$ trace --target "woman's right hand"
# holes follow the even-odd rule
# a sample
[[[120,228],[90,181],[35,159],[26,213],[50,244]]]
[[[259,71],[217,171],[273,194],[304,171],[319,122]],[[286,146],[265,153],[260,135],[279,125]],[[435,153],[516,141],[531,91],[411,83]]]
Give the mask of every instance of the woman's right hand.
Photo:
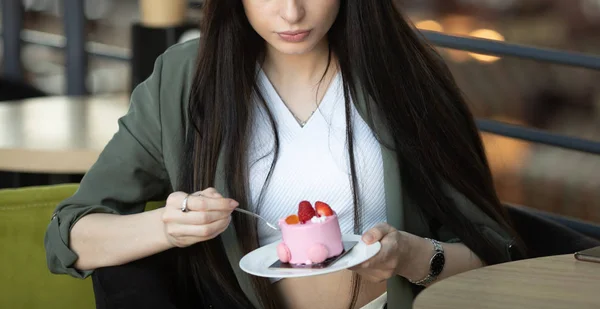
[[[196,243],[214,238],[224,231],[228,226],[231,220],[231,212],[240,204],[236,201],[229,198],[225,198],[213,188],[209,188],[189,195],[187,202],[187,207],[188,211],[184,212],[181,209],[183,200],[188,194],[184,192],[174,192],[168,196],[162,218],[165,228],[165,233],[168,240],[173,246],[180,247],[186,247]]]

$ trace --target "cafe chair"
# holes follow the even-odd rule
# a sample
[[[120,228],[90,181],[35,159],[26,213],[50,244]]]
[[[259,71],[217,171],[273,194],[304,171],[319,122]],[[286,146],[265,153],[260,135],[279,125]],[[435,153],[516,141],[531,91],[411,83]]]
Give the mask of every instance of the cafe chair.
[[[92,280],[102,279],[103,274],[112,275],[111,271],[99,271],[99,277],[92,276],[83,280],[64,275],[57,275],[51,274],[47,267],[44,243],[44,235],[50,219],[55,208],[58,203],[74,194],[79,185],[75,183],[66,184],[0,189],[0,243],[3,247],[0,251],[0,308],[36,309],[41,308],[64,308],[66,303],[71,308],[83,309],[102,308],[123,308],[118,306],[97,307],[93,289],[103,288],[97,285]],[[160,202],[149,202],[146,209],[154,209],[164,204]],[[151,308],[149,305],[142,308]],[[145,263],[141,260],[138,264]],[[98,300],[101,305],[103,300]]]
[[[0,308],[36,309],[41,308],[69,308],[88,309],[95,308],[91,277],[82,281],[65,275],[59,276],[51,274],[47,267],[43,242],[45,231],[54,209],[59,202],[73,194],[77,190],[78,184],[67,184],[65,185],[26,187],[12,189],[0,189],[0,243],[3,247],[0,251]]]
[[[521,238],[527,248],[529,258],[557,255],[568,254],[600,245],[600,226],[593,224],[545,212],[522,206],[512,205],[505,205],[510,219],[514,225],[517,233]]]
[[[531,209],[530,211],[534,212],[541,216],[558,223],[568,227],[578,232],[587,236],[595,239],[600,240],[600,225],[593,224],[583,221],[575,219],[565,217],[554,214],[547,212],[538,211]]]

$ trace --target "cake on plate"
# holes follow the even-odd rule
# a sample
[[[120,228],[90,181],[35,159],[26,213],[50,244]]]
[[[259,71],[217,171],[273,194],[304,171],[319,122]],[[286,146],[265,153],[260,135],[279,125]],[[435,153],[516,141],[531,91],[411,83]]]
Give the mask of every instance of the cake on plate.
[[[342,237],[337,215],[326,203],[317,201],[314,208],[309,201],[302,201],[299,205],[297,214],[293,214],[278,221],[282,235],[282,240],[277,247],[277,254],[279,259],[282,263],[299,264],[310,264],[321,263],[330,258],[340,255],[343,251]]]

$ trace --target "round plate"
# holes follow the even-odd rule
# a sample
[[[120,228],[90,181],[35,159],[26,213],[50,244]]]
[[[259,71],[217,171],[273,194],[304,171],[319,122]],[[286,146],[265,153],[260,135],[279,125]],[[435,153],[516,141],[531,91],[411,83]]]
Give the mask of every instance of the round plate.
[[[308,268],[284,269],[268,268],[278,260],[276,249],[280,241],[275,242],[257,249],[244,256],[240,261],[239,265],[242,270],[250,274],[262,277],[275,278],[285,278],[313,276],[326,274],[346,269],[357,265],[369,259],[378,253],[381,247],[381,243],[377,242],[367,246],[361,239],[362,235],[342,235],[342,241],[357,241],[358,243],[346,254],[332,264],[324,268]]]

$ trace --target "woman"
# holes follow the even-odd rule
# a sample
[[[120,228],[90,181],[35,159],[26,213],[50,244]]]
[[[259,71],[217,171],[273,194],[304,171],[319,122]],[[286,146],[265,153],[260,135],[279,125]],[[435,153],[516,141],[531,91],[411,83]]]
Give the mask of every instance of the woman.
[[[228,0],[210,0],[205,2],[202,40],[174,46],[158,59],[152,76],[133,91],[130,112],[119,121],[120,128],[81,183],[79,192],[59,205],[48,228],[45,242],[51,271],[85,278],[95,269],[109,269],[114,276],[102,276],[104,301],[123,302],[132,307],[145,302],[166,308],[381,308],[387,302],[389,308],[409,308],[416,292],[422,287],[464,271],[512,259],[509,251],[515,238],[497,197],[477,129],[457,86],[439,57],[418,37],[390,0]],[[255,221],[232,210],[236,207],[248,208],[274,221],[294,211],[299,199],[328,201],[339,214],[344,234],[362,234],[366,243],[381,241],[382,249],[375,257],[349,270],[322,276],[276,281],[244,274],[237,266],[242,254],[278,239]],[[146,201],[167,199],[165,207],[142,213]]]

